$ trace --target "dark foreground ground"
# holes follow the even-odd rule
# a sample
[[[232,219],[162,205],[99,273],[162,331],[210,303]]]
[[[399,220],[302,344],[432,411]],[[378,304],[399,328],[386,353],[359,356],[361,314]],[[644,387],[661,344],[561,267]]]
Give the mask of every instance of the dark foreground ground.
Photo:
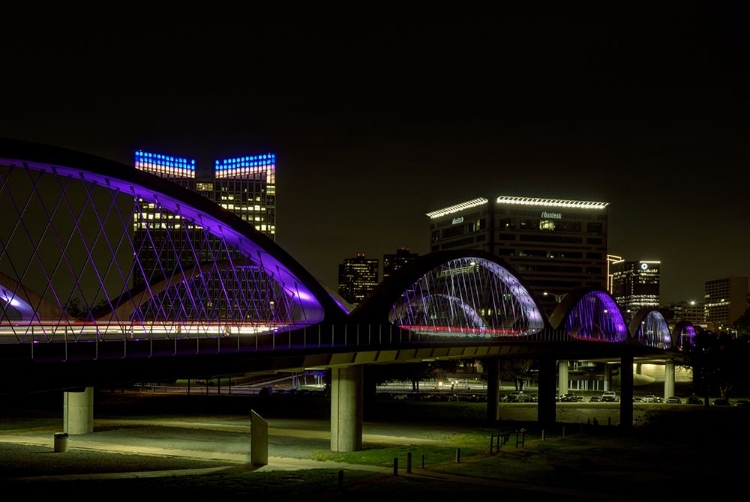
[[[0,473],[5,489],[28,496],[145,497],[176,497],[185,501],[212,498],[256,500],[402,500],[433,496],[443,500],[496,496],[508,500],[667,500],[705,495],[718,498],[747,490],[747,468],[741,460],[750,442],[748,431],[749,410],[681,405],[644,405],[636,408],[637,426],[623,429],[617,425],[617,405],[603,404],[559,406],[560,423],[544,431],[534,422],[535,405],[506,404],[501,407],[502,422],[487,423],[485,403],[379,401],[367,409],[363,431],[363,450],[341,455],[330,452],[329,403],[324,399],[261,398],[244,396],[170,396],[98,393],[95,402],[95,432],[84,436],[70,436],[66,452],[53,452],[53,434],[62,424],[62,396],[38,396],[20,401],[6,400],[0,422]],[[248,464],[249,410],[257,411],[270,422],[269,466],[258,468]],[[489,449],[494,432],[525,431],[500,448]],[[406,468],[409,456],[413,462],[409,473]]]

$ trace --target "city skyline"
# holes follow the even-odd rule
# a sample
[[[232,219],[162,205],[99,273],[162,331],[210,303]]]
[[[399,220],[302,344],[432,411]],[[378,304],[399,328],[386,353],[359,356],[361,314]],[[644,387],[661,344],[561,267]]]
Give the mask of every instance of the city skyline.
[[[748,153],[746,40],[742,25],[729,9],[705,7],[705,11],[557,12],[488,16],[475,11],[433,21],[341,26],[334,23],[289,23],[246,26],[243,20],[165,22],[113,20],[106,30],[92,29],[82,21],[37,21],[34,37],[13,26],[7,28],[7,44],[2,49],[8,76],[0,85],[3,96],[0,137],[60,146],[133,165],[132,152],[141,148],[209,163],[214,159],[272,151],[277,153],[277,243],[328,287],[336,288],[338,264],[357,253],[379,259],[403,246],[420,255],[429,253],[429,212],[478,197],[506,195],[609,202],[608,252],[628,260],[661,261],[662,301],[702,300],[706,280],[750,275],[750,236],[745,229],[750,213],[743,186]]]

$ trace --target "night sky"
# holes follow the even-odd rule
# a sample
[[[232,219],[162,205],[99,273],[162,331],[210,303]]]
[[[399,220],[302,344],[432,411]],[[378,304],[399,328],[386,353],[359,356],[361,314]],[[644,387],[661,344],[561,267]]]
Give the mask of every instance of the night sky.
[[[706,3],[706,7],[559,12],[451,12],[417,16],[402,12],[310,14],[282,23],[269,21],[280,17],[225,11],[218,18],[204,11],[176,18],[152,13],[13,15],[3,25],[0,119],[0,137],[51,144],[131,164],[136,148],[193,159],[208,167],[217,158],[272,152],[277,154],[277,243],[322,281],[335,288],[338,263],[359,253],[378,259],[402,246],[422,255],[429,252],[429,222],[424,213],[480,196],[519,195],[609,202],[609,252],[631,260],[662,260],[662,301],[701,300],[705,280],[750,274],[750,236],[747,18],[741,11]]]

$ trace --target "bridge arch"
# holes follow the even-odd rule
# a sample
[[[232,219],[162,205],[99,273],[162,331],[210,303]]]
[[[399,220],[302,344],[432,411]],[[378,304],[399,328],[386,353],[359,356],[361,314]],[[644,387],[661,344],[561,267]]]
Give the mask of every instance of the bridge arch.
[[[386,280],[363,302],[350,314],[351,318],[365,322],[388,323],[416,333],[492,337],[512,336],[519,337],[537,333],[545,328],[545,319],[536,301],[521,280],[507,264],[493,255],[476,251],[444,251],[422,256],[400,269]]]
[[[567,293],[550,317],[550,324],[555,329],[564,329],[571,338],[583,341],[591,341],[620,343],[628,340],[628,330],[621,311],[614,300],[606,290],[598,288],[580,288]]]
[[[47,325],[71,328],[71,324],[136,323],[144,320],[133,315],[142,306],[132,302],[140,283],[142,298],[152,302],[182,284],[210,276],[212,286],[222,293],[230,280],[249,288],[239,288],[238,296],[224,298],[224,310],[205,309],[205,298],[191,297],[192,313],[159,305],[154,309],[167,319],[177,321],[245,322],[274,321],[276,329],[293,329],[342,318],[346,314],[329,292],[286,252],[250,224],[206,198],[162,178],[113,161],[60,148],[0,138],[0,209],[17,219],[15,226],[1,230],[4,283],[0,305],[0,322],[27,316],[11,305],[30,305]],[[256,308],[259,303],[282,293],[288,301],[281,314],[265,314]],[[163,218],[178,222],[170,230],[166,224],[145,219],[143,209],[146,205],[157,208]],[[164,249],[175,257],[188,256],[195,265],[183,267],[178,258],[167,264],[158,255]],[[155,249],[152,237],[155,232],[170,233],[159,242],[167,242],[162,250]],[[156,262],[146,267],[139,256],[145,249]],[[71,315],[73,299],[78,301],[76,315]],[[131,300],[131,308],[123,307],[124,298]]]
[[[658,309],[648,308],[644,308],[637,311],[629,324],[629,331],[631,336],[638,345],[667,350],[673,347],[671,335],[668,324],[663,315]]]

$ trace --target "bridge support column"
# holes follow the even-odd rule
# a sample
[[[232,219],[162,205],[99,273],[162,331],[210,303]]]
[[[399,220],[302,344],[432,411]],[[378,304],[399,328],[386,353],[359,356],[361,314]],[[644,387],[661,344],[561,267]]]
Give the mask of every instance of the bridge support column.
[[[569,383],[568,360],[559,360],[558,363],[558,394],[561,396],[569,392]]]
[[[664,399],[675,395],[675,365],[673,361],[666,361],[665,365],[664,394]]]
[[[632,353],[627,352],[621,356],[620,375],[621,386],[620,407],[620,426],[625,429],[631,429],[633,425],[633,392],[634,384],[633,361],[634,361]]]
[[[499,358],[494,358],[483,361],[487,372],[487,420],[490,422],[498,421],[500,418],[499,407],[500,385],[499,372],[500,362]]]
[[[539,360],[538,387],[538,422],[542,425],[550,425],[556,423],[556,409],[555,394],[556,384],[555,379],[557,372],[556,359],[547,357]]]
[[[603,383],[604,387],[603,390],[608,391],[612,390],[612,382],[613,366],[609,363],[605,361],[604,368]]]
[[[94,415],[94,391],[93,387],[88,387],[82,391],[76,392],[64,392],[64,408],[63,431],[70,434],[84,434],[93,433]]]
[[[346,367],[331,369],[331,452],[350,452],[362,450],[363,395],[363,368],[360,364]]]

